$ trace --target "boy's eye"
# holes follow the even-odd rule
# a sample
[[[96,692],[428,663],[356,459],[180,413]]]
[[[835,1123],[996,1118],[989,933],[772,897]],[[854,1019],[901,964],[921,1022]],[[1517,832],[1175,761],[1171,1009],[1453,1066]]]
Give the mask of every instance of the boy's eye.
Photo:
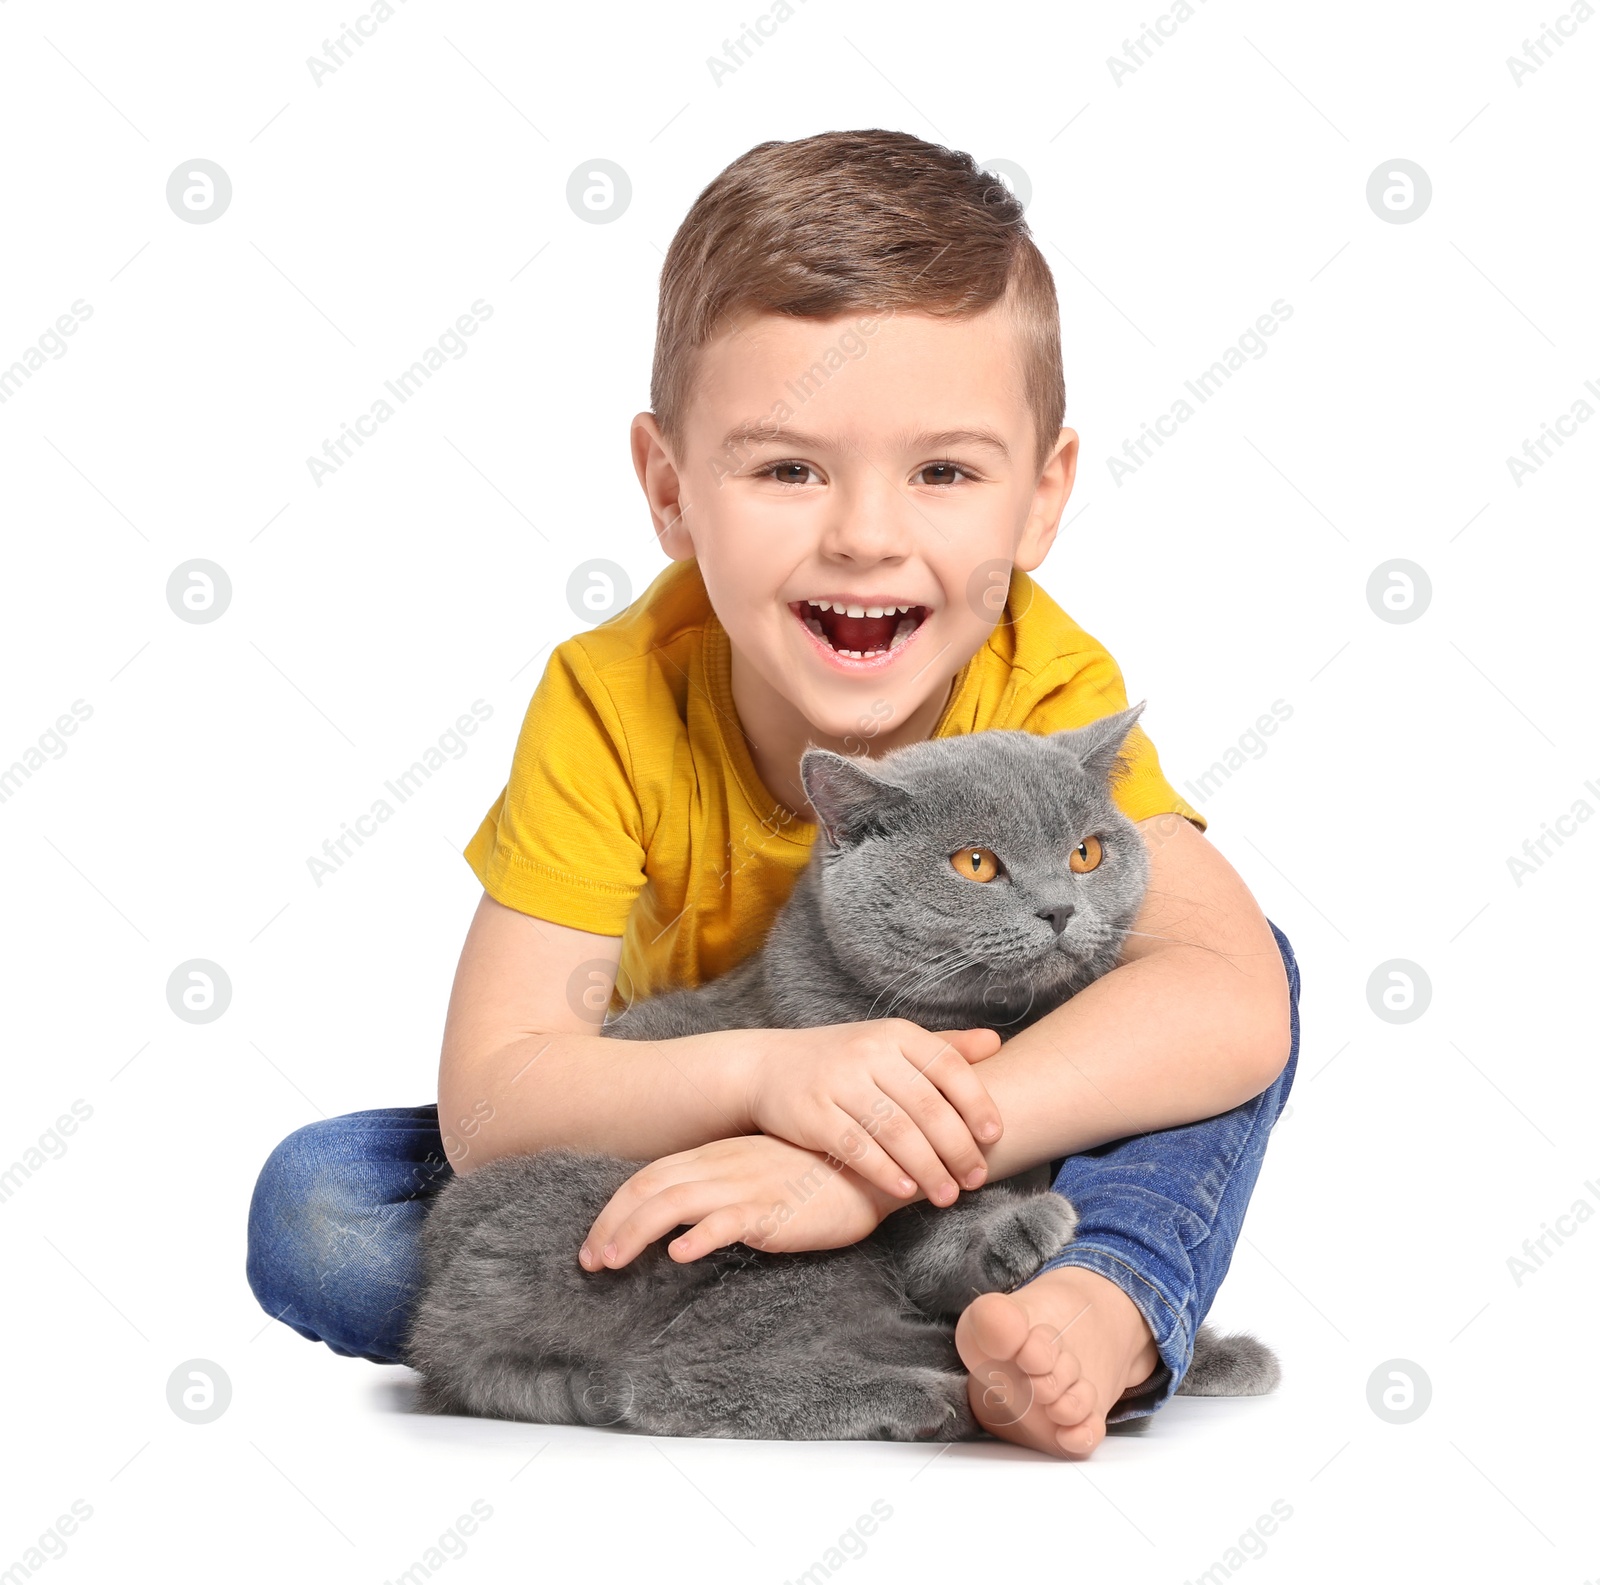
[[[770,465],[762,470],[760,476],[772,478],[778,483],[788,485],[805,485],[812,473],[811,467],[803,462],[786,461]]]
[[[962,850],[951,856],[950,863],[957,873],[969,879],[985,883],[994,879],[999,874],[999,865],[996,855],[986,848],[975,847]]]
[[[1072,872],[1082,874],[1094,870],[1101,862],[1103,855],[1102,841],[1096,836],[1088,836],[1082,840],[1069,856],[1069,868]]]
[[[929,464],[918,470],[918,478],[922,483],[934,486],[948,486],[954,484],[958,478],[971,477],[965,469],[951,462],[940,462]]]

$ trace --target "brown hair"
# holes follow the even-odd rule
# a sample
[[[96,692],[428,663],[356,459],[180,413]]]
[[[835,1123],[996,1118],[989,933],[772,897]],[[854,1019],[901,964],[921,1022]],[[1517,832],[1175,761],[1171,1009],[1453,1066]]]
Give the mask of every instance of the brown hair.
[[[766,141],[731,163],[700,193],[673,238],[662,269],[651,390],[652,407],[668,443],[679,450],[697,351],[733,317],[750,310],[826,320],[854,310],[907,310],[955,318],[971,316],[1008,297],[1021,334],[1024,395],[1038,428],[1037,466],[1042,467],[1059,434],[1065,408],[1058,307],[1052,273],[1024,222],[1022,205],[998,178],[980,169],[972,157],[900,132],[875,129],[824,133],[792,142]]]

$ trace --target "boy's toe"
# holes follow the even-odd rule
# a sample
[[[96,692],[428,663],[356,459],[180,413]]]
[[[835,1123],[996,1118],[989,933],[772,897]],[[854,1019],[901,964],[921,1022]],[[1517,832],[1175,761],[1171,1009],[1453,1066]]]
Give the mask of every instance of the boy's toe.
[[[1093,1415],[1096,1408],[1097,1395],[1092,1385],[1086,1381],[1080,1380],[1071,1387],[1046,1403],[1045,1412],[1048,1419],[1059,1428],[1077,1426]]]
[[[1029,1330],[1016,1355],[1017,1364],[1030,1375],[1037,1377],[1060,1373],[1062,1356],[1058,1354],[1054,1333],[1047,1326],[1037,1325]],[[1076,1375],[1075,1371],[1063,1377],[1065,1382],[1070,1382]]]
[[[1089,1455],[1105,1438],[1105,1421],[1096,1415],[1075,1426],[1055,1428],[1055,1443],[1062,1453],[1080,1457]]]
[[[1025,1314],[1017,1304],[1006,1295],[994,1293],[979,1296],[967,1307],[958,1320],[955,1336],[957,1351],[970,1372],[992,1362],[1015,1360],[1028,1338],[1029,1330]]]

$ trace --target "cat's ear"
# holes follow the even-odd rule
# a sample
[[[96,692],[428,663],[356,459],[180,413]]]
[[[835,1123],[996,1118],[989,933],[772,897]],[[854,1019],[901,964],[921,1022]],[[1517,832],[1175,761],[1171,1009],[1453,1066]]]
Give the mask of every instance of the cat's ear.
[[[1093,722],[1079,729],[1060,731],[1050,735],[1051,740],[1071,752],[1087,772],[1102,784],[1109,785],[1123,763],[1125,742],[1129,732],[1145,708],[1145,700],[1127,709]]]
[[[843,847],[883,829],[885,817],[912,800],[907,790],[876,778],[858,761],[815,746],[804,751],[800,763],[801,780],[827,840],[835,847]]]

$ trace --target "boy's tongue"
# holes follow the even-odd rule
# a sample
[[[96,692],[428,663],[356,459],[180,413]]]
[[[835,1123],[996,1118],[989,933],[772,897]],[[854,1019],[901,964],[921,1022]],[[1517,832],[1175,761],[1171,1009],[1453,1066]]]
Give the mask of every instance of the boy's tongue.
[[[901,617],[893,612],[877,617],[854,617],[830,611],[819,613],[819,619],[832,647],[839,650],[852,650],[864,653],[888,649]]]

